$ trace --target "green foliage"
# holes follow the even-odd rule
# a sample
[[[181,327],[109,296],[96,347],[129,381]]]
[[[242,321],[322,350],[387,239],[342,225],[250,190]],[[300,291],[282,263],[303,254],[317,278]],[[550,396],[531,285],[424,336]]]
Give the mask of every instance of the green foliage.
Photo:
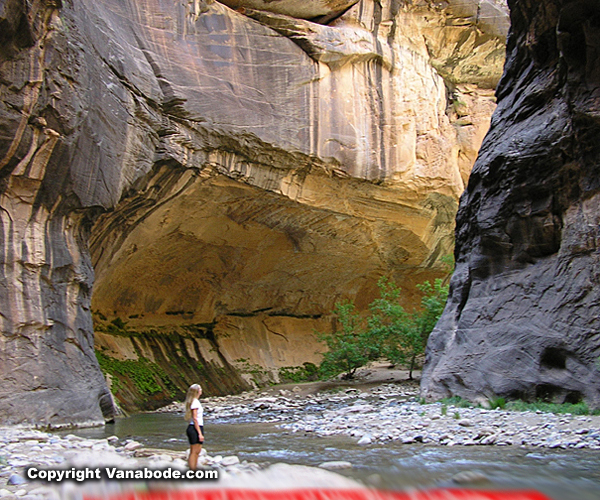
[[[130,378],[135,385],[136,388],[141,394],[150,395],[165,391],[165,386],[169,392],[173,385],[161,367],[145,358],[141,357],[137,360],[119,360],[106,355],[96,350],[96,356],[103,372],[108,373],[118,380],[118,375]],[[113,392],[117,392],[120,386],[118,382],[113,388]],[[160,381],[164,385],[159,385]]]
[[[378,284],[380,291],[380,298],[374,300],[370,306],[372,314],[369,320],[369,324],[373,336],[379,340],[381,348],[381,354],[395,364],[404,364],[410,361],[409,379],[412,379],[412,374],[417,356],[423,354],[426,346],[429,335],[435,326],[445,306],[449,287],[440,279],[436,279],[433,284],[428,281],[416,286],[423,294],[420,310],[409,313],[399,304],[401,289],[385,278],[381,278]]]
[[[349,379],[353,377],[356,370],[370,361],[380,357],[380,346],[372,331],[366,328],[365,321],[355,309],[354,303],[347,302],[336,304],[333,312],[337,317],[338,328],[332,333],[316,333],[319,340],[326,343],[328,351],[323,354],[323,359],[319,368],[319,373],[322,378],[330,378],[343,372],[343,378]]]
[[[271,382],[268,370],[263,369],[260,365],[256,364],[252,364],[248,359],[244,358],[239,358],[234,361],[237,363],[237,368],[240,372],[251,375],[251,380],[255,383],[257,387],[262,387],[269,384]]]
[[[409,379],[411,379],[417,356],[423,354],[429,335],[435,326],[444,308],[448,295],[449,286],[442,279],[436,279],[433,284],[428,281],[416,286],[423,295],[420,309],[408,312],[400,305],[401,289],[393,282],[383,276],[378,283],[380,296],[369,305],[370,315],[365,318],[358,313],[351,302],[336,303],[333,313],[337,316],[337,326],[332,333],[315,332],[319,340],[327,345],[328,350],[324,355],[318,372],[322,378],[328,378],[343,373],[343,378],[352,378],[356,370],[374,359],[385,358],[394,364],[410,363]],[[453,257],[447,256],[441,259],[451,272],[453,265]]]
[[[279,378],[281,382],[296,382],[313,381],[318,378],[318,367],[314,364],[306,361],[302,366],[290,367],[283,367],[279,369]]]
[[[453,418],[457,420],[460,419],[460,414],[459,412],[455,412],[453,416]]]
[[[454,397],[446,398],[445,398],[439,401],[445,405],[449,405],[454,406],[461,408],[471,408],[475,406],[474,404],[469,401],[458,396],[452,396]]]
[[[498,409],[496,408],[504,409],[506,405],[506,401],[504,398],[500,397],[489,401],[490,410],[491,409]]]
[[[444,404],[442,404],[441,409],[441,414],[442,416],[446,416],[447,414],[447,406]]]
[[[591,412],[589,408],[585,402],[575,403],[577,404],[567,403],[557,404],[540,401],[529,403],[519,400],[507,402],[505,407],[507,410],[520,411],[541,411],[545,413],[566,414],[581,415],[600,414],[600,412],[596,410]]]
[[[546,413],[581,415],[600,415],[600,410],[595,410],[591,411],[585,402],[575,403],[577,404],[567,403],[558,404],[540,401],[529,403],[521,400],[507,401],[501,397],[489,401],[490,409],[504,409],[512,411],[540,411]],[[474,404],[467,400],[463,399],[458,396],[454,396],[440,400],[442,404],[442,415],[445,415],[447,405],[451,405],[460,408],[466,408],[481,407],[478,405]]]

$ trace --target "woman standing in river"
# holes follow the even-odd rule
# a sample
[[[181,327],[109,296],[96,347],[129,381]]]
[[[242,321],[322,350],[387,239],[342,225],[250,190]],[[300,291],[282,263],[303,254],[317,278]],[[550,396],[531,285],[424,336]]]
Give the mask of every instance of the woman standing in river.
[[[200,385],[196,384],[192,384],[188,389],[185,402],[185,419],[189,422],[186,433],[190,444],[190,451],[188,459],[188,465],[191,470],[195,470],[197,466],[198,458],[200,454],[204,440],[203,431],[203,409],[198,397],[202,394],[202,389]]]

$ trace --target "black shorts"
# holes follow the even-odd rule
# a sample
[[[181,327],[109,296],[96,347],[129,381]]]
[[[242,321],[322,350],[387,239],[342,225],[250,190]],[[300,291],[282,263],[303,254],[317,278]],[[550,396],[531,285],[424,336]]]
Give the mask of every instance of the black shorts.
[[[199,444],[203,444],[204,440],[200,440],[199,435],[194,425],[190,424],[187,428],[186,432],[190,445]],[[204,430],[203,426],[200,426],[200,430],[204,438]]]

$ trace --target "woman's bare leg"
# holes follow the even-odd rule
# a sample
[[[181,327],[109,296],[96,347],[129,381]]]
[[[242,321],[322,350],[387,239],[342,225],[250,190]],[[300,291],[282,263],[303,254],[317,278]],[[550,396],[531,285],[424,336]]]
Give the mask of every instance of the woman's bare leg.
[[[191,470],[195,470],[197,467],[198,458],[202,448],[202,444],[195,444],[190,446],[190,451],[188,459],[188,463],[189,467]]]

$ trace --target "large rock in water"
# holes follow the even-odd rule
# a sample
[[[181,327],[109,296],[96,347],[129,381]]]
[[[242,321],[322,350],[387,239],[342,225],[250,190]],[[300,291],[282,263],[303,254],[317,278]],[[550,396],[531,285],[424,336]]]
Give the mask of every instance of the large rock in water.
[[[457,395],[476,401],[499,397],[575,402],[584,399],[597,408],[600,404],[600,159],[600,5],[597,1],[524,0],[512,2],[506,70],[497,90],[498,106],[461,202],[457,219],[456,242],[457,267],[452,280],[450,301],[429,342],[421,389],[428,400]]]
[[[241,389],[259,371],[316,360],[312,330],[332,327],[329,312],[337,299],[354,299],[362,308],[374,297],[378,277],[389,274],[411,291],[413,283],[440,275],[439,257],[451,249],[456,206],[495,105],[492,90],[501,73],[506,12],[482,18],[482,9],[454,12],[453,7],[399,6],[397,2],[362,1],[329,26],[277,14],[253,11],[245,15],[213,1],[167,2],[155,0],[82,0],[75,5],[57,0],[6,0],[0,4],[0,79],[1,269],[0,420],[48,423],[95,421],[112,417],[112,401],[95,356],[90,297],[95,275],[93,307],[99,322],[97,345],[101,361],[122,371],[140,362],[120,383],[130,385],[123,398],[145,398],[154,406],[168,400],[189,383],[201,379],[213,394]],[[151,384],[142,371],[153,365],[159,377]]]

